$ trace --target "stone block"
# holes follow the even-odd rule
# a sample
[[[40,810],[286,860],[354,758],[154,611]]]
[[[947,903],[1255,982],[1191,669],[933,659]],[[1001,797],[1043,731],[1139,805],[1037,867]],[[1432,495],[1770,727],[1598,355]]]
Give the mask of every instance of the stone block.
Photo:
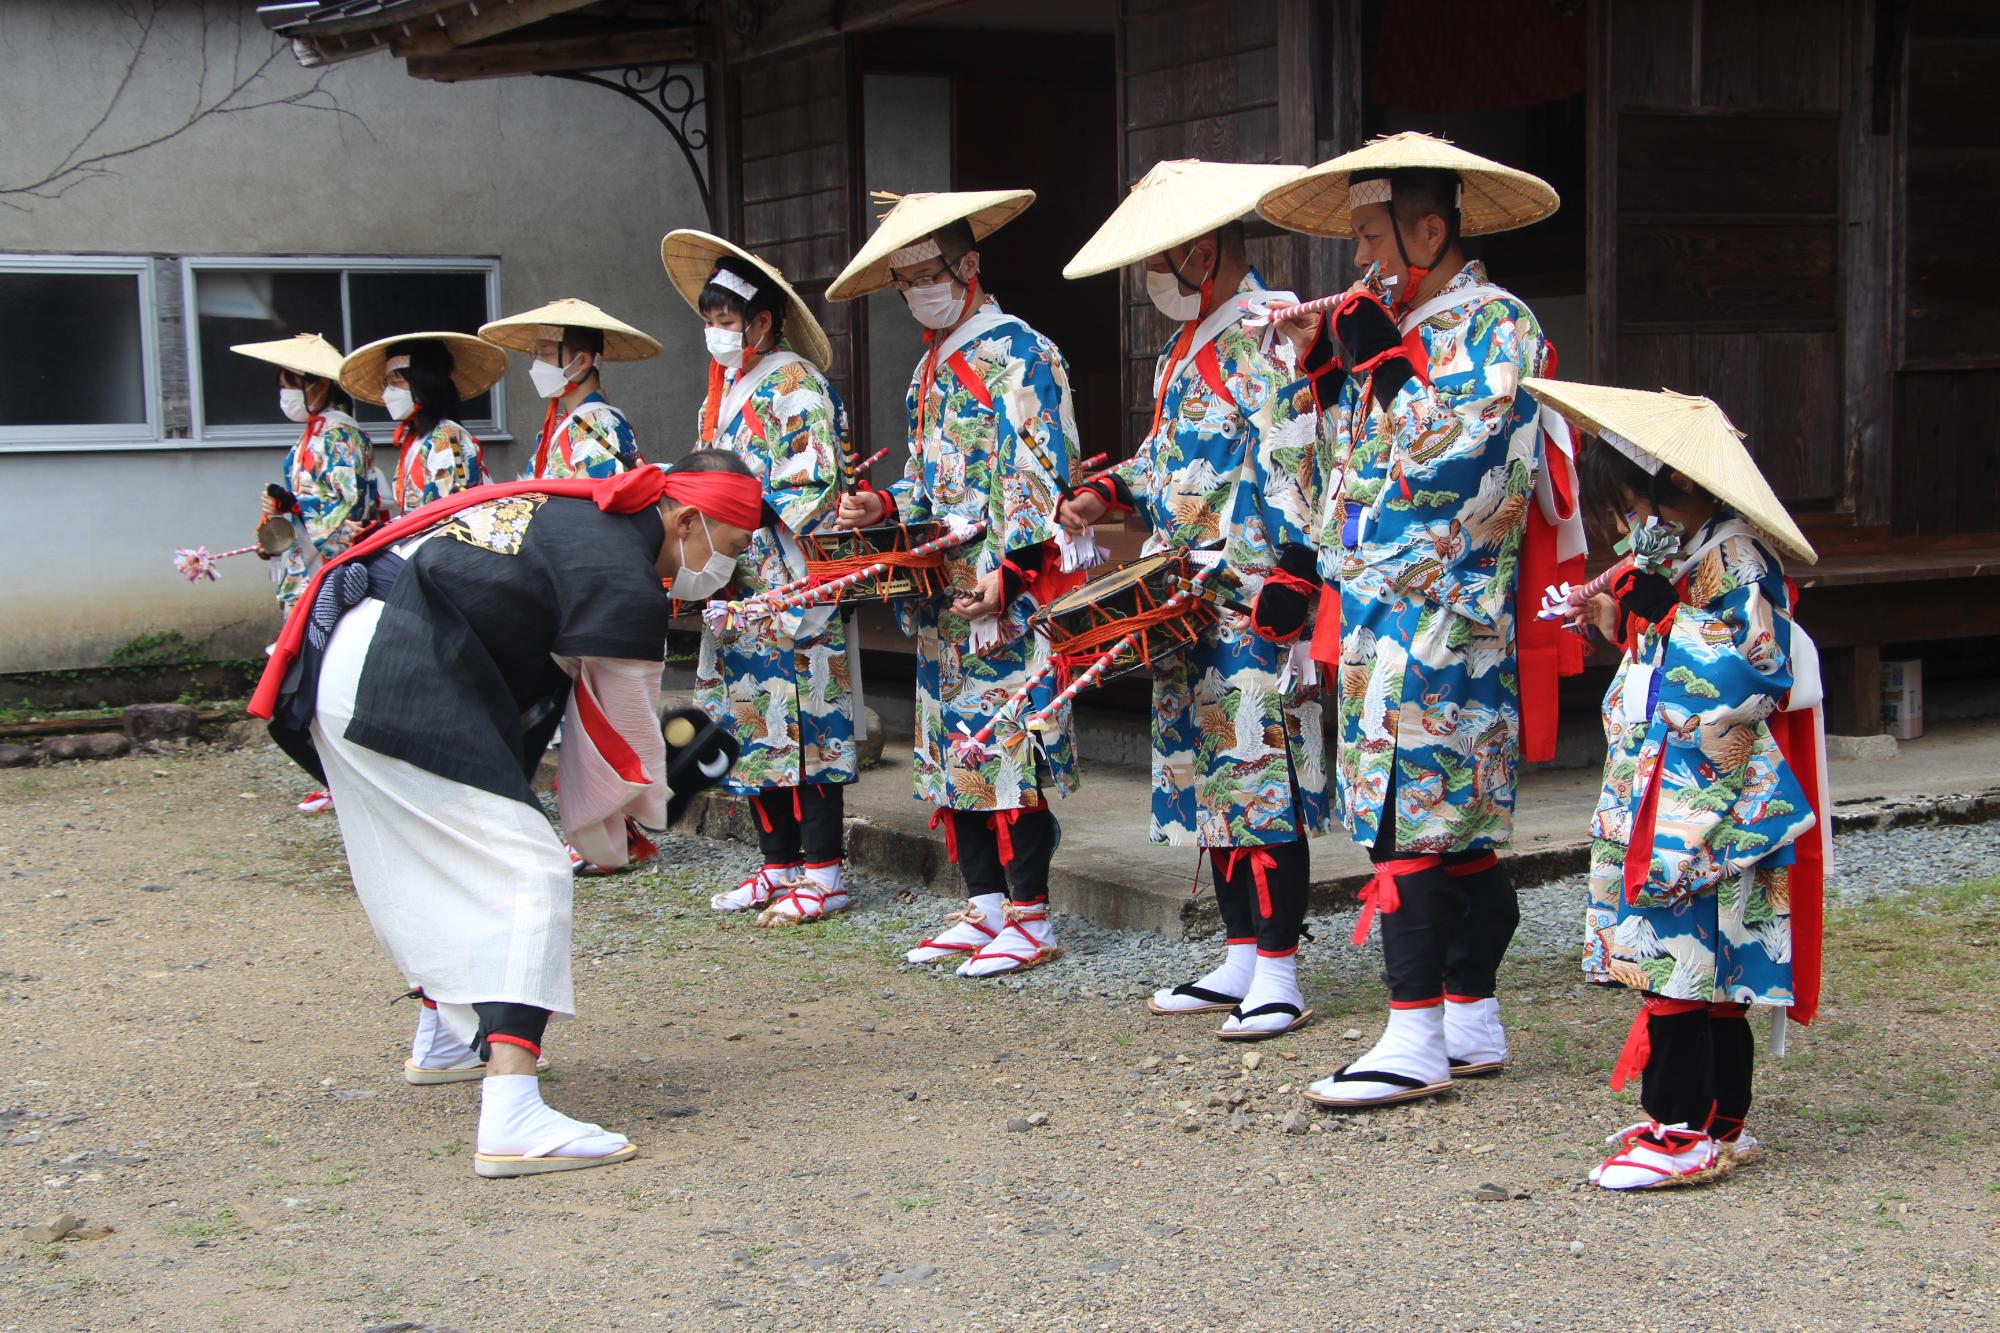
[[[114,733],[86,733],[53,737],[42,744],[42,753],[51,760],[96,759],[115,757],[125,753],[132,743],[123,735]]]
[[[150,703],[127,706],[123,711],[123,730],[126,737],[136,743],[190,737],[197,733],[200,717],[194,708],[176,703]]]

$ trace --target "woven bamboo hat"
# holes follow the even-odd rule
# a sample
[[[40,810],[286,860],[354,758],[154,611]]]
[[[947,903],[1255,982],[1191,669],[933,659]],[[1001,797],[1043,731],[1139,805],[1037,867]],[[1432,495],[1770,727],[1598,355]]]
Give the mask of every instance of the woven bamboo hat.
[[[339,377],[344,359],[341,352],[317,333],[301,333],[289,338],[232,345],[230,351],[270,363],[299,374],[335,380]]]
[[[1676,469],[1726,504],[1780,545],[1809,564],[1817,562],[1817,554],[1770,487],[1743,444],[1742,435],[1713,400],[1666,390],[1648,391],[1599,386],[1531,377],[1521,381],[1526,390],[1583,429],[1652,470],[1661,465]]]
[[[783,334],[795,350],[823,372],[830,369],[833,354],[830,340],[808,304],[774,265],[720,237],[693,229],[679,229],[666,235],[661,242],[661,258],[673,286],[699,315],[699,292],[708,285],[720,258],[729,256],[761,273],[785,295],[787,302]]]
[[[596,329],[603,334],[603,359],[609,363],[643,360],[661,353],[662,345],[652,337],[578,298],[565,297],[528,311],[484,324],[478,333],[481,338],[500,347],[533,356],[538,340],[560,341],[562,328]]]
[[[898,252],[920,244],[939,230],[961,219],[969,224],[975,241],[981,240],[1022,213],[1037,198],[1032,190],[1017,189],[968,192],[930,192],[899,195],[882,191],[872,192],[877,203],[893,203],[874,232],[828,289],[829,299],[846,300],[864,296],[890,285],[892,258]]]
[[[1122,268],[1201,237],[1252,212],[1261,196],[1297,176],[1299,166],[1212,162],[1180,158],[1156,163],[1063,269],[1065,279],[1078,279]]]
[[[379,405],[387,372],[386,361],[398,345],[431,339],[445,344],[453,363],[452,380],[462,398],[473,398],[503,379],[506,368],[506,354],[500,348],[473,335],[452,331],[424,331],[396,335],[371,342],[347,355],[339,370],[339,381],[343,389],[357,399]]]
[[[1325,162],[1266,192],[1257,203],[1258,212],[1269,221],[1287,229],[1313,235],[1352,238],[1350,183],[1353,177],[1387,170],[1429,168],[1454,171],[1461,180],[1460,233],[1471,237],[1525,226],[1553,215],[1561,204],[1557,192],[1542,179],[1464,150],[1445,140],[1410,131],[1374,139],[1363,147]],[[1387,202],[1364,198],[1360,203]]]

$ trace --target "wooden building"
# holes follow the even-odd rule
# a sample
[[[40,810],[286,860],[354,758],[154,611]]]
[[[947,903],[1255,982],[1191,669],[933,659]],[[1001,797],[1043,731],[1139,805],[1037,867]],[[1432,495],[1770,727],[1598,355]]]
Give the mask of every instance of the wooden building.
[[[1150,364],[1170,332],[1128,274],[1068,285],[1059,267],[1151,163],[1167,158],[1316,163],[1384,131],[1423,128],[1546,177],[1566,201],[1555,219],[1483,246],[1493,276],[1526,297],[1554,334],[1564,376],[1707,393],[1723,403],[1825,559],[1801,572],[1802,617],[1826,650],[1835,730],[1876,731],[1882,645],[2000,635],[2000,325],[1990,303],[2000,267],[1986,236],[2000,209],[2000,7],[1981,0],[1472,0],[1419,7],[1369,0],[745,0],[635,4],[613,0],[353,0],[265,6],[309,63],[387,47],[418,78],[452,80],[535,74],[590,78],[656,104],[663,127],[704,171],[713,225],[779,264],[807,292],[822,292],[872,225],[870,189],[1034,187],[1042,203],[982,248],[1001,300],[1053,336],[1072,359],[1087,450],[1126,453],[1145,425]],[[859,419],[888,430],[908,365],[907,332],[859,301],[820,309],[837,349],[836,378]],[[1262,230],[1252,244],[1266,279],[1308,295],[1336,290],[1350,277],[1345,246]],[[928,146],[929,180],[869,179],[876,143],[893,134]]]

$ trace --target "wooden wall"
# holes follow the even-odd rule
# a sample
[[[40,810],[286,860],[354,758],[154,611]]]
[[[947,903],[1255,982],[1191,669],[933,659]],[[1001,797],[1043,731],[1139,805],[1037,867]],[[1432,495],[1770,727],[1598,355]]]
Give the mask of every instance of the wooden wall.
[[[1843,116],[1849,105],[1849,52],[1856,0],[1599,0],[1592,74],[1592,344],[1595,378],[1636,388],[1669,387],[1713,396],[1731,414],[1779,495],[1800,509],[1850,508],[1843,402],[1842,173]]]
[[[2000,399],[2000,324],[1994,292],[2000,289],[2000,260],[1992,241],[2000,200],[2000,6],[1978,0],[1918,0],[1908,6],[1900,53],[1900,216],[1903,220],[1895,397],[1894,520],[1899,535],[1923,536],[2000,531],[2000,432],[1992,405]]]
[[[1314,130],[1315,56],[1324,58],[1332,6],[1309,0],[1122,0],[1117,35],[1119,78],[1120,196],[1158,161],[1192,157],[1212,161],[1309,164],[1323,159]],[[1128,456],[1150,425],[1152,376],[1157,357],[1176,330],[1152,305],[1132,267],[1124,275],[1126,435],[1118,456]],[[1313,243],[1259,224],[1250,241],[1251,258],[1268,284],[1314,295]]]

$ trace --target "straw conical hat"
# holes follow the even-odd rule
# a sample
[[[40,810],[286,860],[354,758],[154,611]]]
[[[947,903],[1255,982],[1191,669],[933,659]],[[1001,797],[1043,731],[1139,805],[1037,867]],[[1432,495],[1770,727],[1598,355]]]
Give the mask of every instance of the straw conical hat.
[[[1644,391],[1527,377],[1521,384],[1538,399],[1556,409],[1578,427],[1603,438],[1623,451],[1635,450],[1679,471],[1735,510],[1746,520],[1810,565],[1818,560],[1815,551],[1771,489],[1742,442],[1742,435],[1713,400],[1666,390]]]
[[[396,335],[371,342],[349,354],[340,367],[339,383],[354,398],[378,405],[382,403],[381,391],[386,375],[386,362],[394,346],[422,340],[436,340],[445,343],[453,361],[452,379],[461,397],[468,399],[482,393],[503,378],[506,368],[506,354],[500,348],[473,335],[452,331],[424,331]]]
[[[341,352],[317,333],[301,333],[289,338],[233,345],[231,351],[273,364],[296,373],[333,380],[339,377],[344,358]]]
[[[1297,176],[1299,166],[1209,162],[1189,158],[1156,163],[1063,269],[1065,279],[1078,279],[1118,269],[1207,235],[1251,212],[1261,196]]]
[[[1470,237],[1518,228],[1551,216],[1561,204],[1557,192],[1540,178],[1463,150],[1445,140],[1410,131],[1375,139],[1356,150],[1309,169],[1294,180],[1264,194],[1256,206],[1264,218],[1287,229],[1315,235],[1347,238],[1353,235],[1349,195],[1350,178],[1384,170],[1424,168],[1456,171],[1461,180],[1460,232]]]
[[[565,297],[528,311],[488,323],[479,330],[480,337],[500,347],[533,356],[543,327],[596,329],[603,334],[603,360],[613,363],[647,359],[662,352],[662,345],[652,337],[578,298]]]
[[[968,192],[932,192],[897,195],[881,191],[873,192],[877,202],[895,201],[872,235],[828,289],[829,299],[846,300],[861,297],[890,285],[890,260],[894,253],[918,243],[952,222],[968,221],[975,241],[985,238],[1025,210],[1036,199],[1033,190],[1017,189]]]
[[[785,295],[788,303],[784,321],[784,336],[794,350],[824,372],[831,369],[832,351],[830,340],[809,306],[775,266],[725,239],[693,229],[679,229],[666,235],[661,242],[661,258],[671,282],[691,307],[699,314],[699,295],[715,271],[717,260],[726,255],[748,264],[769,278]]]

